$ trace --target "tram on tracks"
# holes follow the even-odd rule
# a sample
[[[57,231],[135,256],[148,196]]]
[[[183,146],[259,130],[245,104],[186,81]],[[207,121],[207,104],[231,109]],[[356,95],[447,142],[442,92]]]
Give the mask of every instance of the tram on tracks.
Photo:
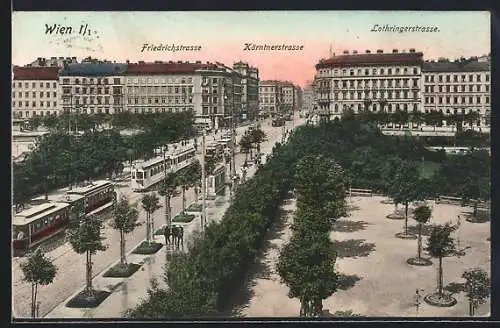
[[[142,163],[133,166],[131,176],[131,189],[137,192],[147,191],[149,188],[163,180],[165,173],[176,172],[192,164],[196,154],[196,148],[192,145],[187,145],[171,150],[163,155]]]
[[[217,195],[221,193],[221,192],[225,190],[226,182],[226,165],[222,164],[217,165],[212,174],[207,177],[207,194],[212,197]]]
[[[43,242],[62,232],[68,227],[70,214],[71,205],[67,203],[63,203],[49,202],[51,203],[40,204],[13,215],[12,224],[13,244],[12,242],[13,250],[15,255],[21,252],[25,252],[37,246]]]
[[[57,191],[46,196],[41,196],[33,199],[25,210],[13,214],[12,228],[13,238],[13,249],[15,254],[28,251],[45,241],[57,235],[72,226],[79,225],[81,221],[92,216],[103,219],[111,213],[116,203],[116,194],[114,190],[114,185],[109,181],[103,180],[88,183],[88,185],[75,188],[71,190]]]

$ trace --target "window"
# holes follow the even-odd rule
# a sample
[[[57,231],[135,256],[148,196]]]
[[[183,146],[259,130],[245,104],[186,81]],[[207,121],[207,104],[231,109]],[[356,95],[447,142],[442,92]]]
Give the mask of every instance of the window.
[[[489,81],[489,76],[487,73],[485,76],[485,81],[489,82],[487,81]]]
[[[479,75],[476,75],[476,82],[480,82],[481,80],[481,75],[477,74]]]

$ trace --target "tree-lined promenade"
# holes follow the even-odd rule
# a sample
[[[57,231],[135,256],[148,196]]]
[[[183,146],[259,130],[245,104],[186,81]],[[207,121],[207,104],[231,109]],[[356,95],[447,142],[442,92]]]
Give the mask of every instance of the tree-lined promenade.
[[[49,129],[49,133],[39,138],[36,143],[34,151],[29,153],[22,163],[14,163],[13,172],[14,188],[14,203],[19,207],[30,200],[32,196],[39,194],[46,194],[55,189],[66,186],[70,186],[82,181],[105,176],[109,177],[122,172],[123,168],[123,163],[140,158],[148,159],[154,156],[154,150],[169,143],[181,141],[195,136],[193,125],[194,115],[190,112],[153,114],[131,114],[126,112],[111,116],[82,114],[75,116],[66,114],[56,117],[34,118],[31,123],[34,128],[42,124]],[[122,136],[119,131],[124,129],[137,129],[141,132],[131,136]],[[78,131],[83,132],[75,135],[75,124],[78,118]],[[102,129],[102,125],[110,125],[111,129]]]
[[[406,206],[402,218],[409,220],[409,204],[419,200],[430,199],[442,194],[456,196],[466,201],[488,200],[490,195],[482,191],[489,189],[489,153],[479,151],[457,157],[446,155],[438,160],[439,168],[427,177],[419,169],[422,158],[434,159],[421,140],[407,136],[396,138],[382,135],[376,124],[368,115],[355,117],[346,115],[341,122],[323,124],[317,127],[301,127],[292,134],[289,142],[283,145],[277,144],[269,161],[236,195],[234,201],[220,223],[211,225],[189,248],[189,253],[175,256],[166,270],[165,281],[169,288],[165,290],[155,286],[150,290],[148,298],[128,315],[135,318],[164,318],[210,316],[221,316],[225,311],[232,291],[237,289],[249,265],[258,253],[266,231],[276,218],[277,208],[287,193],[295,187],[299,196],[299,207],[291,242],[283,253],[280,271],[284,280],[291,288],[290,295],[301,299],[303,315],[318,315],[321,311],[321,300],[336,290],[333,268],[335,251],[323,232],[342,212],[343,195],[349,187],[366,188],[389,195],[394,201]],[[438,253],[430,250],[443,244],[442,239],[436,239],[426,246],[430,254],[439,258]],[[317,156],[325,156],[328,164],[314,164]],[[314,174],[298,168],[307,166],[311,170],[316,165],[320,165]],[[312,203],[317,197],[325,201],[316,206]],[[328,271],[328,281],[317,278]],[[309,261],[308,257],[314,258],[313,252],[322,258]],[[402,236],[409,236],[406,223]],[[459,173],[461,179],[449,179]],[[478,168],[471,167],[471,162],[476,162]],[[301,185],[300,181],[309,181],[308,185]],[[446,254],[448,250],[442,250],[440,254]],[[298,278],[299,272],[304,277]],[[325,208],[326,212],[317,208]]]

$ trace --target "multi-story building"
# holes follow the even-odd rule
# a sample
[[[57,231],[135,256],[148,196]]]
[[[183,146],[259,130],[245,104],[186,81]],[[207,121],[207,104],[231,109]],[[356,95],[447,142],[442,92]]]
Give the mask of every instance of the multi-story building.
[[[314,104],[314,91],[312,86],[310,85],[309,85],[303,89],[303,95],[302,97],[303,101],[301,109],[309,113],[312,112]]]
[[[219,63],[203,63],[199,61],[194,63],[177,61],[146,63],[142,61],[138,63],[131,63],[127,62],[125,86],[125,110],[136,113],[155,112],[178,112],[190,110],[194,111],[196,123],[204,124],[216,129],[230,124],[233,118],[236,123],[241,116],[242,102],[242,76],[234,70]]]
[[[257,68],[249,66],[248,63],[241,62],[234,63],[233,69],[241,75],[242,94],[241,99],[241,114],[240,118],[243,120],[254,120],[257,118],[259,109],[259,73]]]
[[[75,57],[54,57],[46,58],[38,57],[36,60],[26,65],[26,67],[61,67],[61,68],[66,64],[73,64],[78,63],[77,58]]]
[[[58,98],[59,92],[59,79],[58,75],[59,67],[16,67],[13,68],[12,95],[12,110],[14,119],[21,119],[35,116],[57,115],[61,110],[60,102]]]
[[[424,102],[423,107],[425,112],[436,111],[442,112],[445,118],[444,124],[447,125],[446,116],[454,114],[467,114],[473,112],[477,112],[478,121],[474,122],[470,121],[468,123],[472,126],[490,125],[490,109],[491,105],[490,100],[490,73],[491,69],[490,62],[487,58],[474,58],[451,61],[444,59],[440,59],[436,61],[428,61],[424,62],[422,70],[423,78],[423,94]]]
[[[77,112],[90,114],[99,113],[113,114],[122,111],[124,107],[124,76],[127,66],[123,64],[118,64],[107,61],[98,61],[94,60],[75,64],[66,64],[59,74],[59,83],[61,87],[61,105],[63,112]]]
[[[281,91],[283,95],[282,97],[283,99],[283,111],[290,113],[295,109],[296,105],[296,101],[297,97],[296,92],[296,88],[292,83],[288,82],[282,82],[281,85]]]
[[[333,117],[339,117],[344,110],[350,109],[356,112],[364,110],[392,112],[399,109],[409,111],[421,110],[422,103],[421,90],[421,70],[423,63],[423,54],[412,49],[407,52],[399,52],[396,48],[390,53],[384,53],[379,49],[373,55],[369,49],[360,55],[356,50],[351,55],[347,50],[342,54],[319,62],[316,66],[317,73],[315,77],[314,85],[315,107]]]
[[[259,88],[259,114],[264,115],[275,115],[283,112],[284,108],[283,103],[283,98],[282,85],[281,81],[271,80],[267,80],[265,81],[260,81]]]

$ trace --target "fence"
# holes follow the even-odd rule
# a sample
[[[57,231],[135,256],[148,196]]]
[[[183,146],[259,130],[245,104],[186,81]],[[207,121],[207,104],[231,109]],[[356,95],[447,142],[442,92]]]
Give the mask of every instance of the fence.
[[[366,196],[370,197],[373,196],[373,191],[370,189],[364,189],[354,188],[350,188],[349,191],[349,195],[350,197],[355,196]]]

